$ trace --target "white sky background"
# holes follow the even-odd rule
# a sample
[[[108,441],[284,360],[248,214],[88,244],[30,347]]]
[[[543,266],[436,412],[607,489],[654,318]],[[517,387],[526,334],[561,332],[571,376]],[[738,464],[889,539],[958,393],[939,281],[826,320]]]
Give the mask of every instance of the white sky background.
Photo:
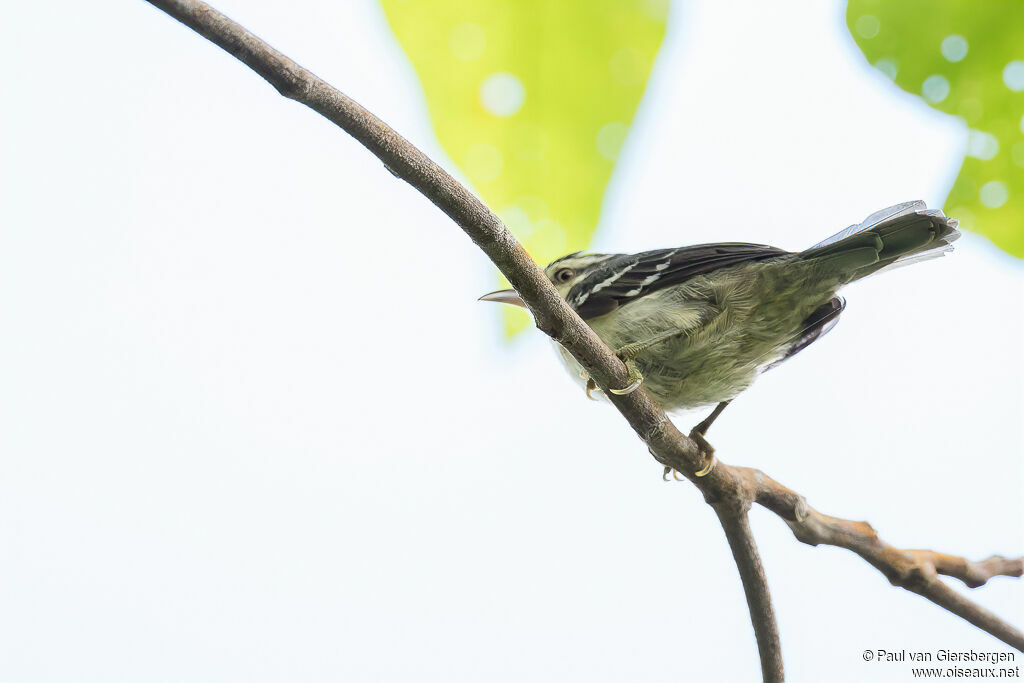
[[[0,681],[739,681],[759,678],[756,651],[736,570],[714,515],[689,483],[662,483],[661,470],[610,405],[587,402],[538,331],[508,346],[500,340],[497,308],[474,301],[494,284],[486,259],[450,221],[346,135],[307,109],[288,102],[232,58],[144,3],[11,4],[0,29],[5,75],[0,203]],[[870,520],[890,543],[980,557],[1024,552],[1022,415],[1024,278],[1021,265],[971,234],[953,256],[856,284],[837,330],[740,397],[715,426],[711,440],[727,462],[760,467],[828,514]],[[963,125],[890,86],[864,64],[842,24],[841,2],[715,3],[677,4],[650,88],[612,182],[595,248],[625,251],[725,239],[803,248],[885,206],[915,197],[941,203],[966,143]],[[898,588],[850,552],[800,545],[774,515],[755,509],[752,518],[771,581],[790,681],[907,681],[909,665],[863,663],[863,649],[1008,649],[952,615]],[[219,0],[218,7],[368,107],[450,169],[431,132],[418,83],[374,2]],[[1000,578],[971,596],[1019,625],[1024,621],[1024,585]]]

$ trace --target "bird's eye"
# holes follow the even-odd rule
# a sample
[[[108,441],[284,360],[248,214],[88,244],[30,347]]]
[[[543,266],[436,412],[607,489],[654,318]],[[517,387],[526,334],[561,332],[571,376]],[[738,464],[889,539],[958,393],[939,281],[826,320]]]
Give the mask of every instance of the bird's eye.
[[[563,283],[567,282],[572,279],[575,273],[572,269],[560,269],[555,275],[556,280]]]

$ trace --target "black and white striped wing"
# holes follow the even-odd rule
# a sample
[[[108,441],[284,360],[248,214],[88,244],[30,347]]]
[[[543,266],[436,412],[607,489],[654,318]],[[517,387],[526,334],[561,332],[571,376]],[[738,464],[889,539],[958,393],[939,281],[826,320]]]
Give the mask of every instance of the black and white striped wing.
[[[671,286],[681,284],[696,276],[741,263],[761,260],[790,253],[784,250],[764,245],[741,243],[718,243],[619,255],[611,258],[570,289],[567,299],[581,317],[587,319],[606,314],[646,294]]]

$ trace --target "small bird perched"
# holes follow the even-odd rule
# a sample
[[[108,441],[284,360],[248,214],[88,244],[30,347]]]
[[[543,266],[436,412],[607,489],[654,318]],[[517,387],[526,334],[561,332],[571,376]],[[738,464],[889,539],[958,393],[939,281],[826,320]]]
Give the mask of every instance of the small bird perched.
[[[610,391],[626,395],[642,385],[667,412],[718,404],[713,413],[692,432],[711,451],[703,436],[730,400],[750,386],[759,374],[794,356],[828,332],[837,322],[846,302],[835,294],[846,284],[884,270],[944,255],[959,236],[957,221],[917,200],[887,208],[799,253],[764,245],[743,243],[719,243],[627,254],[571,254],[553,261],[544,271],[559,293],[625,363],[631,375],[628,386]],[[513,289],[486,294],[480,299],[522,306],[526,305]],[[568,368],[587,382],[587,394],[597,387],[565,349],[558,348]]]

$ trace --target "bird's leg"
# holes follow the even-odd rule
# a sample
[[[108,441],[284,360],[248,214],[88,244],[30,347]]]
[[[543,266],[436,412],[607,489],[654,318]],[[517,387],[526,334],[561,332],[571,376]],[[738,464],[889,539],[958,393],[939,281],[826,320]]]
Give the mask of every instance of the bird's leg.
[[[707,418],[693,427],[690,434],[697,433],[706,436],[707,431],[724,410],[731,401],[732,400],[719,403]]]
[[[693,428],[689,435],[690,439],[696,442],[702,454],[708,463],[693,475],[697,477],[707,476],[714,468],[717,462],[715,455],[715,450],[705,438],[706,433],[709,428],[730,402],[725,401],[718,404],[709,416]],[[663,481],[669,481],[668,476],[670,472],[675,480],[682,481],[675,469],[665,465],[663,475]],[[649,448],[649,452],[654,455],[653,451]]]
[[[708,429],[731,401],[725,401],[718,404],[709,416],[694,427],[689,434],[689,438],[696,443],[707,462],[705,466],[695,473],[695,477],[703,477],[708,475],[714,468],[717,462],[715,455],[715,450],[705,438]],[[668,481],[670,471],[676,480],[681,480],[677,473],[673,468],[666,466],[663,475],[663,480]]]
[[[635,362],[636,358],[643,352],[650,348],[671,338],[692,332],[692,328],[674,328],[645,340],[628,344],[619,348],[615,353],[623,362],[629,372],[629,383],[624,389],[610,389],[611,393],[619,395],[628,395],[640,387],[643,381],[643,376]]]
[[[708,461],[704,468],[694,474],[696,477],[703,477],[710,473],[714,468],[716,463],[715,450],[705,438],[708,430],[717,418],[731,401],[723,401],[717,405],[710,415],[694,427],[689,434],[689,438],[697,443],[705,457]]]

